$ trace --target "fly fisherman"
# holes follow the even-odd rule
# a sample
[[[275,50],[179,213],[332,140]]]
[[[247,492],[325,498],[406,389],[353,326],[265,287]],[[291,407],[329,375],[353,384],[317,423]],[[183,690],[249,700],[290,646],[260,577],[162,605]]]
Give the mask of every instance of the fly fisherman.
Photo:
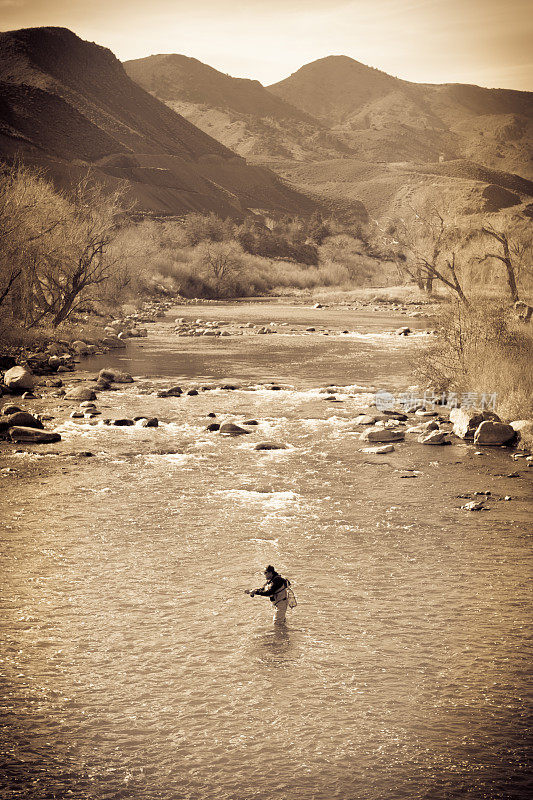
[[[289,600],[288,596],[287,587],[290,586],[290,582],[279,574],[272,565],[268,565],[264,571],[266,582],[262,587],[254,590],[245,590],[245,593],[253,597],[257,595],[268,597],[274,606],[274,615],[273,620],[274,624],[284,624]]]

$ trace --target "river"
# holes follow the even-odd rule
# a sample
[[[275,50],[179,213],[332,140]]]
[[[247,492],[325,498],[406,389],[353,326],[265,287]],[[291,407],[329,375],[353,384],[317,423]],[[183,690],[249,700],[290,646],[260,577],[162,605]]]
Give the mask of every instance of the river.
[[[249,303],[178,309],[171,316],[278,324],[278,335],[196,339],[176,338],[167,320],[122,352],[83,365],[88,372],[109,364],[128,369],[138,379],[98,398],[104,416],[157,415],[160,428],[117,428],[62,418],[55,421],[63,439],[50,455],[23,454],[4,444],[2,455],[11,464],[57,462],[64,450],[91,450],[95,456],[0,484],[3,495],[2,580],[2,798],[74,798],[78,800],[334,800],[426,800],[527,798],[530,774],[528,677],[531,661],[531,473],[524,459],[512,462],[509,450],[485,448],[482,453],[463,441],[432,449],[407,440],[386,456],[366,456],[352,422],[357,410],[368,405],[378,387],[397,392],[413,383],[408,355],[424,343],[424,320],[407,321],[419,333],[407,338],[390,335],[406,317],[326,308],[317,325],[317,310]],[[244,589],[259,585],[268,562],[291,579],[298,601],[285,628],[273,628],[268,600],[245,596]],[[241,388],[215,389],[180,398],[157,398],[154,390],[181,381],[185,386],[227,380]],[[257,420],[249,435],[232,439],[205,431],[211,412],[219,422]],[[490,490],[486,512],[468,513],[458,495]],[[283,450],[255,451],[261,440],[286,444]],[[319,390],[336,383],[336,402]],[[305,331],[305,326],[325,327],[329,336]]]

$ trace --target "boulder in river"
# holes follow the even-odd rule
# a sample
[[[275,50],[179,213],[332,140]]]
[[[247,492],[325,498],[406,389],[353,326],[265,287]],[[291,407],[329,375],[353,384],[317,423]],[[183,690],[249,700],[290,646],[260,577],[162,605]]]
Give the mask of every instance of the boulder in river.
[[[157,396],[162,398],[171,397],[179,397],[182,395],[183,391],[180,386],[174,386],[167,389],[158,391]]]
[[[30,370],[22,366],[15,366],[5,372],[4,379],[4,383],[9,389],[15,393],[33,389],[35,385],[35,379]]]
[[[158,427],[159,423],[158,418],[154,417],[150,418],[147,418],[141,421],[141,426],[147,428],[151,428]]]
[[[389,409],[383,409],[382,414],[399,421],[406,421],[409,417],[404,413],[400,412]]]
[[[239,426],[233,423],[229,422],[221,425],[219,430],[221,434],[232,436],[237,436],[247,434],[251,433],[250,432]]]
[[[419,437],[418,440],[419,443],[429,445],[446,445],[450,444],[447,438],[448,433],[445,431],[437,430],[433,430],[428,433]]]
[[[102,339],[102,345],[111,349],[118,349],[125,348],[126,346],[125,342],[116,336],[107,336]]]
[[[83,356],[89,354],[90,350],[88,347],[87,343],[81,340],[76,341],[72,342],[72,347],[77,354]]]
[[[282,443],[268,442],[262,442],[255,445],[254,450],[258,451],[287,450],[287,445]]]
[[[405,430],[397,429],[373,428],[368,430],[367,430],[360,435],[360,440],[371,442],[378,442],[382,443],[403,441],[405,438]]]
[[[1,410],[2,415],[10,415],[19,412],[21,412],[23,409],[13,404],[7,404],[2,407],[2,412]]]
[[[461,509],[471,511],[479,511],[486,510],[483,501],[479,502],[480,501],[472,501],[460,507]]]
[[[480,423],[474,434],[474,444],[480,446],[493,446],[504,445],[512,442],[516,437],[516,430],[510,425],[495,421],[487,420]]]
[[[24,411],[19,411],[12,414],[8,415],[1,419],[2,424],[6,424],[8,428],[15,426],[39,429],[42,430],[44,427],[41,421],[28,412]]]
[[[209,432],[215,432],[220,430],[220,424],[218,423],[211,423],[207,426],[206,430]]]
[[[133,382],[133,377],[129,373],[111,368],[105,368],[99,371],[98,380],[103,380],[109,383],[120,383],[124,384]]]
[[[518,435],[518,449],[523,450],[533,450],[533,420],[517,420],[509,423]]]
[[[96,395],[92,388],[87,387],[83,386],[79,386],[71,389],[65,394],[65,399],[69,400],[84,401],[92,401],[96,399]]]
[[[132,426],[136,423],[131,419],[125,418],[121,418],[113,420],[111,424],[115,426]]]
[[[490,420],[500,422],[500,418],[493,412],[485,410],[478,410],[471,408],[464,408],[455,408],[450,411],[450,420],[453,424],[453,433],[460,438],[465,439],[473,439],[476,430],[483,421]]]
[[[391,443],[386,445],[373,447],[363,448],[360,452],[367,454],[378,454],[376,455],[386,454],[394,451],[395,449]]]
[[[359,425],[374,425],[378,418],[367,414],[360,414],[354,419],[354,424]]]
[[[12,441],[24,443],[49,443],[61,441],[61,437],[60,434],[28,427],[18,426],[14,426],[9,431]]]

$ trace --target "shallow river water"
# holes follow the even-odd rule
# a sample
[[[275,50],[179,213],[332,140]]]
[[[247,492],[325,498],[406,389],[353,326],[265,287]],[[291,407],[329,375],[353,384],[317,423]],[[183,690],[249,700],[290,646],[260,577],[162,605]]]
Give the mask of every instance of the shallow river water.
[[[513,463],[507,451],[486,449],[482,456],[464,441],[436,449],[406,442],[386,456],[365,456],[352,422],[356,411],[371,402],[375,388],[399,389],[413,383],[406,356],[419,342],[388,335],[403,320],[363,315],[351,323],[351,334],[256,336],[215,340],[175,339],[161,324],[158,337],[131,345],[113,360],[139,377],[135,383],[98,397],[104,416],[157,415],[162,423],[158,429],[110,427],[68,420],[57,426],[64,438],[57,450],[92,450],[94,457],[39,479],[3,483],[2,592],[2,797],[160,800],[352,800],[528,798],[528,768],[531,556],[528,517],[531,483],[524,459]],[[260,584],[266,563],[272,563],[291,580],[298,600],[285,628],[273,628],[269,601],[242,592]],[[306,321],[302,311],[256,305],[179,310],[181,316]],[[242,382],[244,389],[202,391],[198,396],[158,399],[153,390],[169,384],[169,376],[188,382],[225,379]],[[249,435],[232,440],[206,431],[209,411],[220,421],[257,419]],[[465,513],[457,494],[491,490],[487,513]],[[334,403],[318,390],[329,383],[348,385]],[[254,451],[259,441],[285,442],[287,450]],[[283,384],[277,392],[259,385],[273,379]],[[109,357],[88,365],[88,370],[112,363]],[[347,324],[340,311],[330,326]]]

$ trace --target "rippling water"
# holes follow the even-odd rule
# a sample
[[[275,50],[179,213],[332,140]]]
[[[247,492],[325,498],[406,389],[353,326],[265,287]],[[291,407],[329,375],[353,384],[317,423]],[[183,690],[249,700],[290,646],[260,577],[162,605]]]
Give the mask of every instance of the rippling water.
[[[2,797],[37,798],[208,800],[381,800],[385,798],[526,798],[529,765],[527,679],[531,656],[529,590],[531,562],[527,522],[527,469],[514,479],[503,477],[516,467],[505,454],[491,451],[480,457],[465,443],[433,449],[407,444],[379,459],[362,455],[357,435],[350,431],[355,410],[372,397],[363,387],[374,357],[391,386],[397,378],[398,343],[386,349],[377,338],[370,342],[360,372],[350,372],[351,387],[333,404],[317,391],[321,385],[308,361],[274,353],[273,375],[293,381],[282,391],[212,391],[180,399],[157,399],[151,392],[164,381],[151,377],[99,398],[105,416],[155,414],[164,421],[159,429],[118,428],[63,422],[61,448],[92,450],[96,456],[62,474],[6,487],[2,555],[3,592],[2,647],[4,774]],[[243,595],[243,589],[260,584],[265,563],[273,563],[292,580],[298,601],[285,629],[273,629],[268,601]],[[219,420],[259,420],[249,436],[229,440],[205,430],[211,410]],[[459,493],[487,489],[492,491],[491,512],[470,515],[460,509]],[[346,340],[329,344],[331,377],[345,370]],[[133,351],[134,364],[160,364],[164,345]],[[287,443],[287,450],[258,452],[253,445],[266,440]],[[221,362],[202,354],[202,374],[216,376]],[[245,356],[224,372],[228,378],[247,372]],[[271,336],[252,347],[284,349]],[[511,493],[512,503],[495,499]]]

